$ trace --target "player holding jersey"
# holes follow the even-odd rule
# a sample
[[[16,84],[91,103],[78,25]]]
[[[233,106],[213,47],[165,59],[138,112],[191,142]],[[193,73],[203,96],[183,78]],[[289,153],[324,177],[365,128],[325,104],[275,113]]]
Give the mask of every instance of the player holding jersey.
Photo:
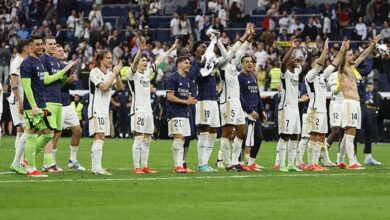
[[[141,46],[133,61],[128,77],[128,84],[133,98],[131,110],[131,129],[135,134],[132,150],[133,154],[134,170],[132,171],[136,174],[153,173],[158,173],[148,166],[148,162],[151,139],[154,129],[153,114],[150,102],[150,77],[153,72],[157,71],[157,67],[166,59],[171,52],[180,46],[179,41],[177,39],[170,49],[166,52],[158,57],[158,59],[153,63],[149,63],[146,56],[143,52],[147,47],[144,41],[142,41]]]
[[[29,48],[30,40],[21,40],[16,47],[18,53],[14,59],[11,63],[10,67],[11,79],[10,77],[11,94],[8,99],[13,123],[17,130],[16,138],[15,143],[15,154],[14,159],[10,167],[11,171],[20,174],[27,174],[26,170],[21,164],[22,159],[26,141],[26,135],[24,132],[24,128],[23,103],[23,90],[20,73],[20,66],[24,59],[24,58],[28,56],[30,52],[30,46]]]
[[[35,155],[41,151],[42,149],[53,137],[50,123],[47,117],[51,114],[46,108],[46,105],[44,92],[46,83],[58,80],[77,63],[74,62],[70,63],[62,70],[53,75],[49,75],[43,65],[39,58],[43,52],[43,38],[38,35],[31,36],[30,49],[30,55],[23,60],[20,69],[24,94],[23,106],[26,123],[26,131],[27,135],[25,151],[25,156],[27,160],[27,175],[33,177],[47,177],[47,175],[43,175],[36,169],[35,162]],[[38,133],[42,134],[38,137]]]
[[[62,108],[62,129],[69,129],[70,127],[72,133],[70,149],[70,157],[68,165],[69,168],[81,171],[85,171],[86,169],[80,165],[77,159],[77,155],[82,131],[80,126],[80,122],[74,109],[71,105],[70,94],[69,89],[74,89],[74,81],[78,80],[77,74],[73,73],[69,77],[66,82],[62,82],[61,94]],[[65,56],[63,47],[59,44],[57,44],[56,51],[53,56],[60,61],[62,67],[64,66]]]
[[[110,135],[109,107],[111,99],[111,91],[113,84],[118,89],[123,89],[123,85],[120,76],[120,70],[122,66],[121,60],[112,70],[112,55],[110,51],[106,50],[100,50],[96,56],[96,67],[91,70],[89,78],[89,95],[90,101],[88,107],[89,131],[90,136],[94,135],[94,140],[91,148],[92,166],[92,174],[97,175],[113,175],[106,171],[102,166],[102,154],[104,141],[106,136]]]
[[[299,115],[298,101],[299,93],[298,87],[299,79],[299,75],[303,69],[302,65],[299,64],[297,59],[293,54],[294,49],[299,47],[299,40],[294,40],[290,48],[283,57],[281,67],[282,74],[281,75],[281,80],[282,86],[281,97],[278,108],[278,126],[280,137],[277,146],[277,154],[279,159],[274,167],[279,168],[280,172],[295,171],[301,170],[295,166],[294,162],[290,163],[288,169],[285,164],[287,146],[288,144],[289,157],[288,161],[295,161],[296,150],[298,143],[299,134],[301,133],[301,127]],[[304,66],[305,70],[310,62],[311,56],[311,51],[308,50]]]
[[[191,136],[191,129],[189,119],[191,111],[189,106],[196,104],[196,99],[192,97],[191,91],[192,91],[190,79],[187,75],[189,71],[191,61],[189,57],[182,56],[177,58],[176,62],[177,70],[168,77],[167,82],[167,108],[168,130],[169,136],[173,137],[172,151],[175,168],[173,172],[180,173],[187,173],[189,169],[183,167],[184,151],[184,138]]]

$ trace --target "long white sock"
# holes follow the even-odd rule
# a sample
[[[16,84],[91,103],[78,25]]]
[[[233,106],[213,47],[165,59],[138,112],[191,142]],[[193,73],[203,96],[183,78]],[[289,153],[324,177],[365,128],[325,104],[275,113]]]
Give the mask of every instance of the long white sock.
[[[304,137],[305,138],[301,138],[300,142],[299,142],[296,154],[296,158],[297,164],[305,163],[303,161],[303,157],[307,147],[308,142],[308,138]]]
[[[181,167],[183,164],[183,157],[184,149],[183,144],[184,146],[184,141],[181,139],[175,139],[173,140],[172,149],[173,158],[175,166],[176,167]]]
[[[324,144],[322,145],[321,154],[324,159],[324,162],[327,163],[332,163],[332,162],[329,155],[328,148],[327,144]]]
[[[350,135],[345,135],[345,140],[346,138],[345,143],[346,150],[349,160],[349,165],[352,165],[356,163],[354,152],[354,145],[353,140],[354,142],[354,136]]]
[[[57,164],[56,159],[56,157],[57,149],[54,149],[53,147],[52,151],[53,163],[56,164]]]
[[[147,168],[148,166],[148,161],[150,149],[151,138],[144,138],[143,143],[141,149],[141,168]]]
[[[237,137],[235,137],[234,141],[233,141],[231,162],[233,165],[237,165],[238,163],[238,159],[242,149],[243,140]]]
[[[226,167],[230,167],[231,166],[230,153],[230,145],[229,147],[230,140],[227,138],[222,137],[221,139],[220,146],[220,150],[222,153],[222,160],[223,160]]]
[[[77,160],[77,155],[79,148],[79,146],[72,146],[71,144],[70,149],[70,159],[72,162],[76,162]]]
[[[135,136],[132,148],[133,160],[133,164],[134,168],[140,168],[140,161],[141,149],[143,142],[143,136]]]
[[[92,171],[95,171],[101,169],[102,167],[101,160],[102,162],[102,150],[104,142],[105,141],[99,140],[94,140],[93,144],[91,148],[92,167]]]
[[[15,146],[14,144],[15,150],[16,150],[21,136],[25,133],[22,132],[17,132],[15,140]]]
[[[346,138],[344,134],[342,141],[340,145],[340,150],[337,157],[337,164],[343,163],[344,162],[344,158],[346,149]]]
[[[288,147],[288,166],[293,166],[295,161],[296,153],[297,149],[298,141],[291,141],[290,139]]]
[[[200,132],[198,136],[197,146],[198,156],[198,166],[206,165],[205,164],[204,158],[205,150],[207,145],[209,133],[207,132]]]
[[[316,142],[309,140],[308,142],[307,151],[308,161],[308,165],[313,165],[315,162],[315,154]]]
[[[16,166],[17,165],[21,162],[23,158],[24,150],[26,142],[26,135],[27,134],[23,133],[22,134],[19,138],[17,142],[18,142],[18,145],[16,146],[14,159],[12,163],[12,165]]]
[[[209,133],[207,141],[207,144],[205,150],[204,158],[204,162],[207,166],[208,164],[208,162],[214,146],[214,142],[215,144],[217,134],[215,133]]]
[[[315,156],[315,163],[318,164],[319,162],[320,157],[321,155],[321,151],[323,147],[323,144],[325,144],[319,141],[317,143],[316,141]]]
[[[279,154],[279,160],[277,161],[280,166],[285,166],[286,154],[286,150],[288,142],[289,141],[284,141],[281,137],[278,142],[277,147]]]
[[[223,153],[220,145],[220,150],[218,152],[217,160],[220,161],[224,160],[223,159]]]

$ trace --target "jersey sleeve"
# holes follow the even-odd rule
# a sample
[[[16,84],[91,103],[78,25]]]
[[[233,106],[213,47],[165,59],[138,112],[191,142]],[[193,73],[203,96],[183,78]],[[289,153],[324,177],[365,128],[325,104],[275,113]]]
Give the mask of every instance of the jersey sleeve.
[[[97,73],[96,69],[94,69],[91,71],[90,78],[90,82],[91,82],[96,86],[94,87],[98,87],[100,84],[104,82],[103,77],[99,76],[98,71]]]
[[[146,74],[146,75],[149,79],[152,74],[153,76],[153,73],[157,71],[157,67],[155,63],[153,62],[154,63],[149,63],[147,64],[147,68],[145,72],[143,73]]]
[[[32,68],[30,64],[27,62],[22,62],[21,66],[20,67],[20,72],[21,78],[30,78],[31,80],[32,76],[32,72],[31,68]]]
[[[18,60],[15,59],[11,64],[10,67],[10,73],[11,77],[13,75],[20,76],[20,66],[18,66]]]
[[[169,77],[167,80],[167,91],[171,92],[175,92],[176,87],[175,84],[176,86],[175,78],[173,77]]]

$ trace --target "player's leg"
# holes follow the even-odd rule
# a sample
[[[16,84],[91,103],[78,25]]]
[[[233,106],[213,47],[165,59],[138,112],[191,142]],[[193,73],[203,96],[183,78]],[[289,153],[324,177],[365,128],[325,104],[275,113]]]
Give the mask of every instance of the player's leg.
[[[207,166],[204,160],[204,157],[207,145],[209,133],[209,125],[207,124],[207,120],[209,117],[209,113],[210,112],[205,109],[205,103],[204,101],[200,101],[195,105],[196,107],[195,123],[198,127],[198,139],[197,143],[198,163],[198,170],[201,171],[206,172],[207,170]]]
[[[174,172],[179,173],[186,173],[186,169],[181,165],[183,165],[184,149],[184,122],[183,118],[171,118],[168,122],[168,130],[169,136],[173,137],[172,148],[172,154],[174,165]]]
[[[284,172],[288,171],[285,163],[286,157],[286,152],[287,146],[291,135],[282,133],[281,132],[279,140],[277,144],[278,154],[278,160],[277,162],[279,166],[279,171]],[[275,166],[274,167],[275,169]]]
[[[145,113],[147,114],[143,114],[145,119],[145,123],[144,127],[140,129],[144,132],[144,138],[141,147],[141,167],[145,173],[156,173],[158,172],[154,170],[148,166],[148,161],[150,152],[150,148],[152,136],[154,132],[154,123],[153,114],[151,113]]]
[[[254,124],[254,140],[253,145],[250,149],[250,153],[248,161],[248,168],[252,170],[253,171],[261,171],[261,166],[257,165],[256,163],[256,159],[261,147],[262,139],[263,139],[260,120],[257,120]]]
[[[85,171],[86,169],[82,166],[80,164],[77,158],[78,151],[79,149],[80,141],[82,133],[82,130],[80,125],[76,125],[71,127],[72,136],[71,137],[70,152],[70,156],[68,166],[69,168],[74,169],[81,171]]]
[[[287,167],[288,171],[302,171],[302,170],[298,168],[295,164],[296,155],[298,146],[299,134],[292,134],[290,137],[290,139],[288,145],[288,163]]]
[[[233,165],[236,169],[239,165],[239,159],[242,148],[243,142],[246,136],[246,132],[247,128],[246,129],[246,124],[238,124],[240,125],[236,125],[235,130],[236,130],[236,134],[233,140],[232,148],[231,161],[232,167]]]
[[[15,172],[19,174],[27,174],[27,172],[25,168],[21,165],[23,158],[23,153],[25,148],[26,140],[26,133],[25,133],[23,128],[19,125],[17,128],[17,135],[20,136],[15,142],[15,153],[13,161],[10,167],[11,171]]]
[[[329,150],[335,140],[339,140],[340,133],[341,131],[341,127],[339,126],[335,126],[331,128],[331,132],[327,138],[326,139],[326,143],[328,150]]]
[[[112,175],[112,174],[108,172],[103,168],[102,163],[102,157],[103,147],[105,139],[105,136],[109,136],[110,134],[110,121],[108,117],[94,117],[89,120],[90,136],[94,136],[94,140],[91,149],[92,166],[91,171],[93,175]]]
[[[222,154],[222,158],[221,158],[224,164],[223,164],[225,168],[231,167],[230,150],[230,139],[232,135],[234,127],[233,125],[227,124],[222,128],[222,135],[220,143],[220,150]]]
[[[296,156],[296,161],[295,165],[300,169],[302,170],[306,170],[308,166],[305,162],[304,164],[303,157],[307,147],[308,143],[309,140],[307,136],[302,136],[299,142],[297,151]]]
[[[363,119],[362,123],[364,128],[365,134],[365,144],[364,153],[365,157],[364,164],[371,165],[375,165],[377,166],[382,164],[373,158],[371,154],[372,152],[372,140],[374,127],[372,121],[373,121],[370,113],[367,108],[367,107],[362,108],[363,112],[362,110]]]
[[[44,159],[43,166],[42,170],[46,172],[60,172],[58,171],[56,165],[54,157],[53,159],[54,146],[55,142],[54,138],[57,138],[60,125],[57,121],[62,121],[62,118],[61,111],[58,110],[63,108],[59,105],[55,103],[47,103],[47,108],[50,114],[47,117],[47,121],[49,125],[48,127],[50,127],[54,131],[52,140],[45,146],[44,153]],[[59,120],[56,118],[60,116]]]

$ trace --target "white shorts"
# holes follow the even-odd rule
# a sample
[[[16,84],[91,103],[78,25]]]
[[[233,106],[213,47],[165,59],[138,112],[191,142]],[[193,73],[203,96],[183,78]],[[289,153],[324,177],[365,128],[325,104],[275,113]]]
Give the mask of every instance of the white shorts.
[[[206,100],[208,101],[199,101],[196,105],[196,125],[208,125],[211,127],[216,128],[220,127],[220,118],[218,103],[217,101],[212,101]]]
[[[308,132],[309,134],[313,132],[324,134],[328,133],[328,125],[327,116],[326,112],[318,112],[314,109],[310,109],[309,107],[307,114],[307,126]]]
[[[221,123],[223,127],[227,124],[232,125],[241,125],[246,123],[245,118],[245,114],[241,106],[241,104],[239,100],[234,100],[236,101],[228,101],[225,103],[220,105]]]
[[[168,124],[168,133],[171,137],[176,134],[183,135],[184,137],[191,136],[191,129],[189,121],[189,118],[177,117],[175,118],[173,118],[169,119]]]
[[[16,104],[9,104],[10,108],[11,115],[14,126],[21,126],[23,127],[25,122],[24,115],[19,113],[19,103],[17,102],[14,103]]]
[[[330,100],[329,111],[330,127],[341,127],[342,121],[342,104],[336,101],[332,100],[331,102]]]
[[[105,136],[109,136],[110,134],[110,122],[109,117],[95,117],[95,116],[90,119],[89,120],[89,135],[92,136],[96,134],[94,133],[104,133]]]
[[[361,127],[361,110],[360,103],[357,101],[352,100],[348,99],[344,99],[342,105],[341,110],[342,108],[342,128],[351,127],[355,127],[353,128],[360,129]]]
[[[302,115],[302,126],[301,137],[305,137],[308,138],[310,137],[307,126],[308,124],[307,118],[307,114],[306,113]]]
[[[145,134],[153,134],[154,132],[154,126],[153,113],[136,113],[131,116],[131,131],[134,132]]]
[[[62,109],[62,129],[68,129],[72,127],[79,126],[80,124],[78,119],[77,114],[74,109],[73,109],[71,105],[67,105],[69,106],[63,106]]]
[[[301,132],[301,126],[299,114],[299,108],[297,107],[289,107],[285,106],[283,110],[278,110],[278,130],[279,134],[283,133],[284,134],[300,134]]]

